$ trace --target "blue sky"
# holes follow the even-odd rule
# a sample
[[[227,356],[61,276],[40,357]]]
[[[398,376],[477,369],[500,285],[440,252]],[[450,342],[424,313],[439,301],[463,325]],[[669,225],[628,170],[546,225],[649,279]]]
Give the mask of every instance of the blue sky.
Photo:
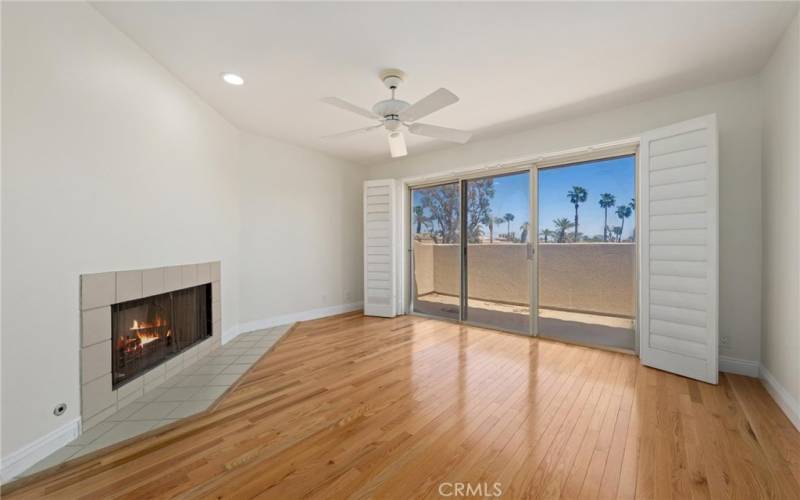
[[[539,220],[540,232],[546,228],[553,229],[552,221],[557,218],[566,217],[573,221],[574,215],[574,207],[566,196],[573,186],[583,186],[588,192],[588,199],[579,207],[579,231],[588,236],[603,233],[603,210],[598,203],[601,193],[610,193],[616,197],[616,206],[628,204],[635,195],[635,160],[633,156],[539,170]],[[623,239],[632,235],[635,224],[633,216],[625,220]],[[608,224],[612,227],[621,223],[615,213],[616,207],[609,208]]]
[[[608,192],[616,197],[617,205],[628,204],[635,194],[635,160],[633,156],[624,157],[539,170],[539,232],[546,228],[553,229],[552,221],[557,218],[566,217],[572,221],[574,217],[574,207],[567,197],[567,192],[574,186],[583,186],[588,192],[588,200],[579,207],[579,231],[588,236],[603,233],[603,209],[597,204],[601,194]],[[501,217],[506,213],[511,213],[515,216],[510,229],[520,234],[520,225],[529,220],[529,175],[527,171],[511,175],[494,177],[495,194],[491,202],[491,211],[497,217]],[[632,235],[634,226],[634,216],[625,220],[623,239]],[[615,214],[616,206],[609,209],[609,226],[619,225],[619,220]],[[419,191],[414,191],[414,205],[419,204]],[[505,223],[500,231],[505,231]]]

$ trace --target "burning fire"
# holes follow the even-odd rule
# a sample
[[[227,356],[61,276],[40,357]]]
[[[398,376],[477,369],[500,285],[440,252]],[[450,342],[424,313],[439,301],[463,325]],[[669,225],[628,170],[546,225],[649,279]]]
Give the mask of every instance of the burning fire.
[[[119,339],[126,345],[126,350],[130,352],[141,349],[145,345],[158,340],[162,338],[161,333],[155,329],[167,326],[166,322],[162,318],[157,316],[152,323],[142,322],[134,319],[130,331],[134,333],[135,337],[126,337],[129,339],[126,343],[123,339]],[[167,330],[165,337],[171,337],[171,330]]]

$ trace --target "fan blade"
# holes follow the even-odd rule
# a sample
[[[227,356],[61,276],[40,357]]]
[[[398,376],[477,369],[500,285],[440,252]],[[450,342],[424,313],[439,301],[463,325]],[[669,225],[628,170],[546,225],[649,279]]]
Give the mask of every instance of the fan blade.
[[[326,97],[321,100],[326,103],[351,112],[364,116],[368,118],[379,119],[381,118],[373,112],[355,105],[343,100],[336,97]]]
[[[363,128],[348,131],[330,135],[320,137],[320,139],[335,139],[348,137],[358,135],[383,127],[383,123]]]
[[[399,114],[400,121],[412,122],[424,117],[447,106],[458,102],[459,98],[447,89],[440,88],[407,108]]]
[[[464,144],[470,140],[472,133],[470,132],[450,128],[418,123],[408,125],[409,132],[415,134],[444,140]]]
[[[396,132],[391,132],[388,136],[388,140],[389,144],[391,157],[394,158],[405,156],[407,155],[407,150],[403,134],[398,131],[394,131]]]

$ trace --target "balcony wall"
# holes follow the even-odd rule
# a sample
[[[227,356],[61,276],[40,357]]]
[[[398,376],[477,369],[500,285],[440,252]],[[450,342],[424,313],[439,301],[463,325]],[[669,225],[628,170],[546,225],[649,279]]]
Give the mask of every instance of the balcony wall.
[[[540,307],[613,315],[634,316],[635,270],[635,245],[631,243],[582,243],[578,244],[539,244]],[[514,304],[529,304],[528,270],[525,244],[480,244],[468,246],[469,265],[468,281],[471,298]],[[433,292],[450,295],[459,295],[459,245],[440,245],[424,242],[414,242],[415,278],[418,296]]]

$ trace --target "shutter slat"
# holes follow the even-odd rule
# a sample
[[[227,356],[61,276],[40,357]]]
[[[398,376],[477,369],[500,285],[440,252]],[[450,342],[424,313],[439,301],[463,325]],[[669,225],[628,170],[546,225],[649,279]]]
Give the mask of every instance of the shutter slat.
[[[364,222],[364,315],[392,317],[396,314],[395,244],[396,232],[395,228],[396,192],[394,179],[364,182],[363,202]]]
[[[717,384],[718,355],[717,350],[718,329],[717,210],[718,169],[717,156],[716,119],[713,115],[647,132],[642,137],[640,160],[640,217],[642,225],[640,251],[640,356],[643,364]]]

